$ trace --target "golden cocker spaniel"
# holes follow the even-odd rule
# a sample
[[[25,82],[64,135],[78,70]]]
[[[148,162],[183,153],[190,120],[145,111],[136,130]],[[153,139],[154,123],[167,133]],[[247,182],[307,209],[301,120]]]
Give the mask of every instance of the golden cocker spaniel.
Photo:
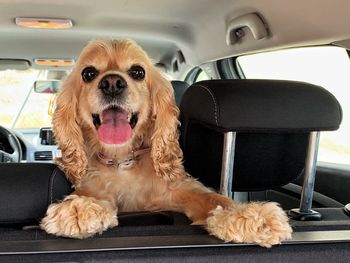
[[[73,184],[75,191],[60,202],[50,205],[40,226],[49,233],[61,236],[76,238],[86,238],[118,225],[117,212],[170,210],[184,213],[196,224],[204,225],[209,233],[225,241],[256,243],[262,246],[269,247],[291,237],[292,230],[285,212],[275,203],[261,203],[239,204],[210,190],[186,174],[182,162],[182,153],[178,141],[178,109],[175,104],[172,86],[154,66],[146,53],[132,40],[96,40],[89,43],[82,52],[72,72],[65,81],[57,99],[57,107],[53,117],[53,129],[63,156],[55,161]]]

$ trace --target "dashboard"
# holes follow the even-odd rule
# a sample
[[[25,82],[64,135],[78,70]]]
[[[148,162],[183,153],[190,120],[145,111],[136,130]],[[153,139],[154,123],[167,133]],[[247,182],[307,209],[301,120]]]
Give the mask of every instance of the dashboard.
[[[39,132],[38,129],[27,129],[18,131],[17,129],[14,133],[20,142],[22,149],[23,154],[21,162],[37,162],[52,163],[55,157],[61,157],[61,152],[58,147],[54,141],[52,136],[52,132],[51,128],[41,128]],[[8,152],[12,150],[9,144],[6,139],[0,137],[0,148],[2,144],[4,148],[5,146],[5,151]]]

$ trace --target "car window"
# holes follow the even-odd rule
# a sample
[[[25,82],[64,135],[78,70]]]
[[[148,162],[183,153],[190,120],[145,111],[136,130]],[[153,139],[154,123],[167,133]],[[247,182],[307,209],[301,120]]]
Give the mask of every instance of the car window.
[[[185,78],[185,81],[190,84],[204,80],[209,80],[210,78],[209,76],[204,70],[197,66],[191,70],[190,71]]]
[[[348,96],[350,84],[350,66],[348,53],[345,49],[338,47],[325,46],[323,47],[313,47],[289,49],[280,51],[262,53],[258,54],[241,56],[236,59],[238,69],[241,71],[243,77],[250,79],[274,79],[303,81],[322,86],[327,89],[337,98],[341,105],[343,110],[343,120],[339,130],[330,132],[321,132],[320,145],[318,157],[318,161],[325,162],[350,165],[350,104],[348,100]]]
[[[43,79],[43,72],[38,70],[31,69],[29,70],[8,70],[0,71],[0,91],[1,95],[0,100],[0,125],[8,128],[21,129],[38,129],[42,127],[47,127],[51,126],[51,116],[48,114],[49,104],[53,94],[36,93],[33,88],[33,83],[38,79]]]
[[[207,73],[203,70],[202,69],[196,77],[194,81],[194,82],[198,82],[204,80],[209,80],[210,78]]]

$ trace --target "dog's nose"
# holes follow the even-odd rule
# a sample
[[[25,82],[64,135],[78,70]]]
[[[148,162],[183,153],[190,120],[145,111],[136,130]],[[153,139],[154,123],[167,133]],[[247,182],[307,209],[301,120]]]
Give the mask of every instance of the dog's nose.
[[[127,87],[127,83],[122,76],[115,74],[110,74],[105,76],[100,80],[99,87],[104,94],[110,96],[116,96],[122,93]]]

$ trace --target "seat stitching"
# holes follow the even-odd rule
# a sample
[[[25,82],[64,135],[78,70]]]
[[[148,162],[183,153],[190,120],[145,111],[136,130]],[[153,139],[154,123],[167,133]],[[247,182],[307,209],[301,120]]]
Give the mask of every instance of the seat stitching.
[[[214,103],[214,115],[215,121],[217,126],[219,126],[218,117],[218,104],[215,97],[213,93],[208,87],[202,85],[196,84],[193,86],[196,86],[201,87],[207,91],[208,91],[211,96]]]

